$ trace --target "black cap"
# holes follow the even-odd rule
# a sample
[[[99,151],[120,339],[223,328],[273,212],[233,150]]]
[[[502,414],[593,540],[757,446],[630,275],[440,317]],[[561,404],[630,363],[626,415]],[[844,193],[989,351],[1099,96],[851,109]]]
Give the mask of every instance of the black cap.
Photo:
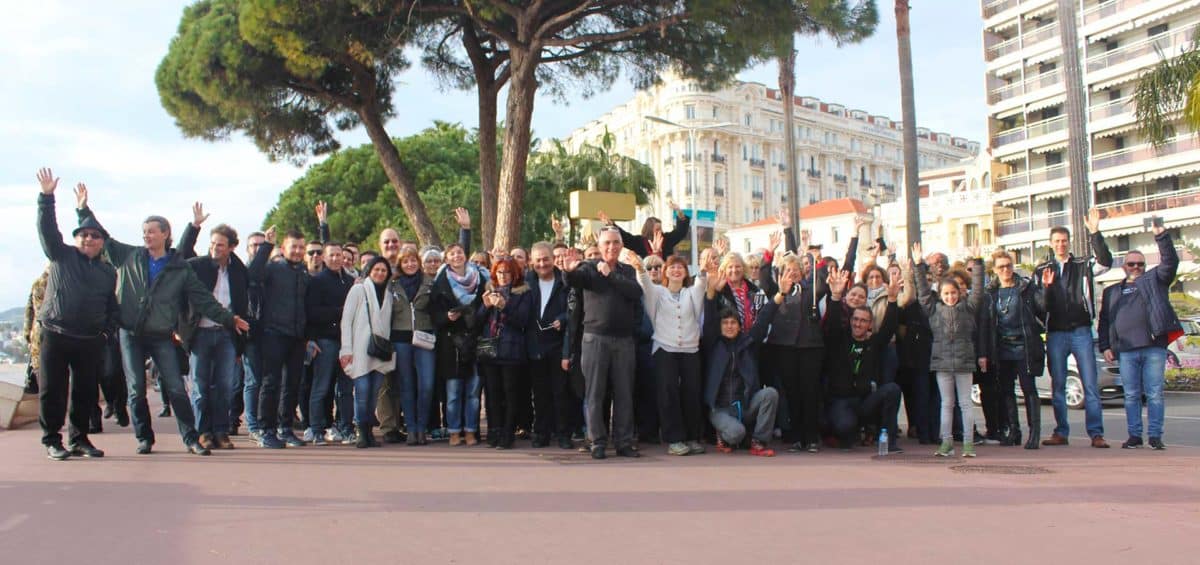
[[[81,231],[85,229],[92,229],[98,231],[106,241],[109,239],[109,234],[93,217],[89,216],[81,220],[80,224],[72,233],[72,237],[76,236]]]

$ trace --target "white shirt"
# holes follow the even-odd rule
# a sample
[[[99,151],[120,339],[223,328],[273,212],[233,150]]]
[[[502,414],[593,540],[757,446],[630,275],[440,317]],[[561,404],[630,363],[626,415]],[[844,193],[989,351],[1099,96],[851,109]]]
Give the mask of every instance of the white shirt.
[[[539,319],[543,316],[551,296],[555,281],[553,277],[548,281],[543,280],[539,277],[538,282],[540,293],[540,298],[541,302],[539,312]]]
[[[225,308],[229,309],[231,302],[230,288],[227,267],[219,267],[216,282],[213,291],[214,298]],[[199,321],[199,327],[203,328],[220,327],[221,325],[205,317]]]

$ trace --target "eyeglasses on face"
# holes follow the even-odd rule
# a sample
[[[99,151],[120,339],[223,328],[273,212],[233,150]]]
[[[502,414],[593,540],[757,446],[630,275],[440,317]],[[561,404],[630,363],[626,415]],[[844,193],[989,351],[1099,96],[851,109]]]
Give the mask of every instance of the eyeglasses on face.
[[[663,270],[663,265],[652,265],[645,268],[648,270],[651,271]]]
[[[323,251],[321,250],[311,250],[307,251],[307,256],[319,256],[323,255]]]
[[[1007,270],[1012,269],[1012,265],[1010,264],[997,264],[993,267],[997,270]]]
[[[1140,262],[1127,262],[1123,265],[1133,268],[1139,268],[1144,269],[1146,265],[1144,261]]]
[[[386,239],[381,242],[384,244],[397,244],[401,241],[397,239]]]

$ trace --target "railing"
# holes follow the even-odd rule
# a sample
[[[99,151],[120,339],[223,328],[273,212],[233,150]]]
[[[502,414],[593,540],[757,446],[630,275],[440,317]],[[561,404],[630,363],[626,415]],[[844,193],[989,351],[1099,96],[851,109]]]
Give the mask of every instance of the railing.
[[[711,156],[711,161],[715,163],[725,163],[727,159],[725,155],[713,153]]]
[[[752,191],[752,198],[758,200],[762,200],[764,197],[764,193],[761,191]]]
[[[845,184],[847,181],[847,176],[842,174],[834,174],[833,177],[835,182]]]
[[[988,47],[985,52],[985,60],[990,61],[1011,53],[1017,52],[1025,47],[1031,46],[1056,36],[1058,32],[1058,23],[1054,22],[1048,25],[1034,29],[1022,35],[1004,41]]]
[[[1189,133],[1175,137],[1157,148],[1149,144],[1144,144],[1137,146],[1094,155],[1092,159],[1092,166],[1093,170],[1103,169],[1130,163],[1135,161],[1183,152],[1200,148],[1200,144],[1194,136]]]
[[[860,179],[859,183],[861,187],[869,188],[872,187],[872,183],[870,180],[866,179]]]
[[[1016,173],[1002,177],[997,178],[995,182],[995,190],[1000,191],[1023,187],[1029,185],[1056,179],[1066,176],[1068,172],[1067,163],[1061,163],[1056,165]]]
[[[1095,206],[1100,210],[1102,218],[1114,218],[1195,205],[1200,205],[1200,187],[1194,187],[1186,190],[1161,192],[1114,202],[1102,204]]]
[[[664,158],[663,163],[665,165],[671,165],[673,162],[673,156],[669,156]]]
[[[1066,128],[1067,124],[1067,117],[1063,115],[1036,122],[1027,125],[1028,137],[1032,138],[1054,132],[1060,131]]]
[[[777,167],[778,171],[783,172],[785,172],[787,169],[786,165],[782,163],[777,163]]]
[[[1015,6],[1019,3],[1019,0],[991,0],[983,4],[983,15],[985,19],[988,18]]]
[[[682,155],[682,160],[685,162],[692,162],[696,160],[702,160],[702,157],[695,154],[690,153],[686,153]]]
[[[760,168],[765,168],[765,160],[761,159],[750,158],[749,161],[751,167]]]
[[[807,172],[808,177],[813,178],[819,179],[822,175],[821,171],[813,169],[808,169]]]
[[[1069,220],[1067,211],[1062,211],[1043,215],[1022,218],[998,222],[996,227],[997,235],[1001,236],[1046,229],[1060,225],[1065,225]]]
[[[1190,43],[1193,35],[1198,26],[1194,24],[1168,33],[1147,38],[1088,58],[1086,65],[1088,72],[1094,72],[1146,55],[1152,54],[1159,50],[1169,51],[1173,48]]]
[[[1024,127],[1018,126],[1018,127],[1000,132],[995,136],[993,137],[992,142],[993,147],[999,147],[1005,145],[1022,141],[1026,139],[1026,132]]]
[[[1093,106],[1089,110],[1089,118],[1094,121],[1130,112],[1133,107],[1132,96],[1128,96]]]
[[[879,186],[885,190],[886,191],[895,192],[896,188],[895,184],[889,183],[879,183]]]
[[[714,190],[714,195],[719,197],[723,197],[725,195],[725,191],[723,187],[715,187]]]
[[[1111,0],[1089,8],[1083,12],[1083,25],[1086,25],[1118,13],[1122,11],[1146,2],[1147,0]]]
[[[1060,70],[1056,69],[1055,70],[1028,78],[1024,81],[1006,85],[992,90],[989,94],[988,99],[988,103],[993,104],[1023,94],[1031,92],[1057,84],[1062,81],[1062,75]]]

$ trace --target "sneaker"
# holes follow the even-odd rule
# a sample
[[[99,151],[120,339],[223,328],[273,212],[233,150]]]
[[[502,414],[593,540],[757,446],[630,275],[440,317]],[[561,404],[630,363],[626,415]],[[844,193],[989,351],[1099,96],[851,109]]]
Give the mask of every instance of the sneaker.
[[[353,428],[352,428],[341,431],[342,438],[340,443],[343,445],[354,445],[357,440],[357,434]]]
[[[1149,443],[1150,447],[1154,450],[1165,450],[1166,448],[1162,441],[1160,437],[1149,437]]]
[[[306,443],[313,443],[316,438],[316,435],[310,427],[309,429],[305,429],[301,437],[302,440]]]
[[[1121,449],[1136,449],[1142,446],[1143,442],[1141,437],[1134,436],[1130,436],[1126,441],[1121,444]]]
[[[791,444],[788,449],[788,452],[794,453],[798,453],[802,452],[807,451],[808,447],[803,441],[798,441]]]
[[[693,440],[693,441],[686,442],[689,450],[689,454],[695,455],[696,454],[702,454],[706,452],[705,446],[698,441]]]
[[[71,452],[65,449],[61,443],[50,444],[46,446],[47,458],[52,460],[61,461],[68,459],[71,455]]]
[[[335,427],[328,430],[325,435],[325,439],[330,443],[340,443],[343,438],[341,431]]]
[[[687,444],[683,442],[674,442],[669,444],[667,451],[669,455],[680,456],[685,456],[690,454],[690,450]]]
[[[732,453],[733,449],[721,439],[719,437],[716,444],[716,448],[718,452],[727,454]]]
[[[262,432],[255,430],[250,430],[247,435],[248,439],[252,442],[256,444],[260,443],[262,438]]]
[[[259,432],[259,436],[258,443],[259,447],[269,449],[282,449],[286,447],[285,443],[279,439],[277,435],[273,433]]]
[[[992,435],[994,436],[985,436],[983,443],[989,445],[1001,445],[1002,441],[999,437]]]
[[[814,454],[820,452],[820,446],[818,442],[814,442],[807,445],[807,452]]]
[[[197,441],[187,445],[187,451],[192,454],[200,456],[210,456],[212,451],[208,448],[202,445]]]
[[[752,440],[750,449],[749,451],[750,455],[765,457],[774,457],[776,452],[757,440]]]
[[[953,455],[954,451],[953,442],[950,440],[944,440],[939,447],[935,452],[934,455],[940,457],[948,457]]]
[[[964,444],[963,447],[961,456],[964,458],[972,458],[976,457],[974,445],[968,444]]]
[[[306,442],[297,437],[294,433],[289,430],[288,432],[280,435],[279,439],[288,446],[293,447],[300,447],[306,445]]]
[[[626,447],[619,448],[616,450],[616,454],[621,457],[630,458],[640,458],[640,452],[636,449],[631,446]]]
[[[152,442],[148,440],[139,440],[135,451],[137,454],[142,455],[150,454],[152,449]]]
[[[325,446],[330,444],[326,439],[324,435],[318,435],[312,439],[311,444],[315,446]]]
[[[606,459],[605,449],[603,445],[597,445],[590,449],[591,458],[595,460],[601,460]]]
[[[977,431],[973,432],[973,445],[980,445],[986,443],[986,438],[981,434]]]
[[[67,445],[71,455],[80,456],[90,458],[100,458],[104,456],[104,452],[96,447],[85,437],[80,439]]]

